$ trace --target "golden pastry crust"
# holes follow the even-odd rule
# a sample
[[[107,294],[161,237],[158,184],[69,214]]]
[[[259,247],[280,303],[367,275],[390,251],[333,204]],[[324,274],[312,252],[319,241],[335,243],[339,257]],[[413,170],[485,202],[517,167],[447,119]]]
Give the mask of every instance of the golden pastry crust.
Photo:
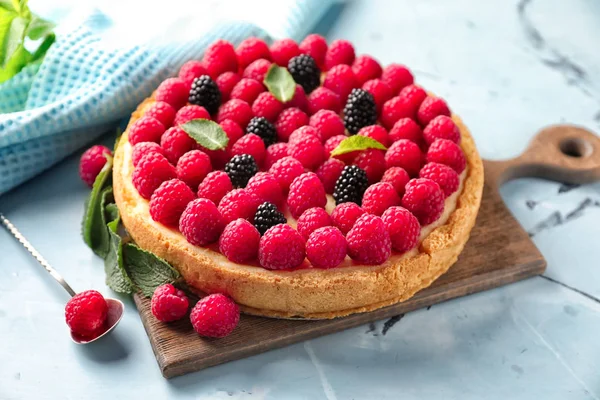
[[[127,131],[122,135],[115,153],[113,179],[115,197],[124,225],[135,242],[142,248],[152,252],[166,260],[179,270],[189,286],[204,293],[222,292],[232,297],[245,313],[276,318],[330,319],[360,312],[370,311],[406,300],[441,276],[457,259],[468,239],[475,222],[481,199],[483,186],[483,165],[472,137],[460,118],[452,115],[461,132],[461,143],[468,165],[462,176],[461,187],[450,202],[440,225],[433,228],[423,239],[418,248],[403,255],[392,255],[384,264],[377,266],[358,266],[347,258],[341,267],[328,270],[308,268],[291,271],[270,271],[255,265],[239,265],[231,262],[213,248],[202,248],[189,244],[181,234],[152,220],[148,211],[148,201],[142,198],[132,184],[131,148]],[[133,113],[130,124],[139,118],[153,101],[150,97]]]

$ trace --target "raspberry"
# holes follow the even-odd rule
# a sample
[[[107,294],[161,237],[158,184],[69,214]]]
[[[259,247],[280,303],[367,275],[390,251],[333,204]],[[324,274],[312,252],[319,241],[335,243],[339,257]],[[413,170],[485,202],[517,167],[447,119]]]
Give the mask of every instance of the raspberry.
[[[368,179],[364,170],[356,166],[353,165],[344,167],[342,173],[336,182],[334,190],[333,196],[337,204],[348,202],[353,202],[360,205],[361,203],[362,197],[368,185]]]
[[[255,100],[252,105],[252,110],[253,114],[257,117],[262,117],[266,118],[270,122],[275,122],[278,116],[282,111],[284,109],[284,105],[278,100],[269,92],[264,92],[259,94]]]
[[[258,167],[254,159],[254,157],[248,154],[241,154],[239,155],[235,155],[225,166],[225,171],[229,177],[232,184],[236,187],[245,187],[252,176],[256,174],[258,170]]]
[[[380,180],[386,170],[386,163],[384,153],[384,151],[376,149],[368,149],[363,151],[354,159],[353,164],[364,170],[368,178],[369,184],[374,184]]]
[[[345,103],[351,90],[360,86],[357,81],[351,67],[344,64],[333,66],[326,74],[322,86],[328,89],[339,95],[341,101]]]
[[[372,95],[368,92],[362,89],[352,89],[343,111],[344,115],[344,123],[346,128],[351,135],[357,134],[360,129],[366,126],[372,125],[377,122],[377,112],[375,103]]]
[[[351,202],[348,202],[337,205],[331,213],[331,218],[334,226],[336,226],[345,236],[354,225],[358,218],[362,216],[365,212],[362,208],[355,203]]]
[[[266,59],[259,59],[254,61],[245,68],[242,74],[243,78],[247,78],[256,80],[262,83],[266,74],[272,63],[272,62]]]
[[[165,225],[171,227],[177,227],[182,213],[188,203],[195,199],[195,195],[183,181],[175,179],[164,182],[155,190],[151,197],[149,205],[149,211],[152,219]]]
[[[135,168],[139,163],[142,157],[147,154],[154,153],[165,156],[163,150],[157,143],[151,142],[142,142],[135,145],[132,150],[132,156],[131,154],[132,163]]]
[[[367,91],[372,94],[377,108],[378,113],[381,113],[384,103],[394,95],[388,85],[379,79],[374,79],[366,82],[362,85],[362,89]]]
[[[388,182],[393,186],[400,197],[404,195],[405,191],[405,187],[410,179],[410,177],[404,169],[400,167],[392,167],[387,169],[381,179],[381,182]]]
[[[319,138],[319,134],[317,130],[313,127],[306,125],[295,130],[290,136],[288,142],[288,147],[295,143],[303,141],[307,139],[307,136],[312,136],[312,138]]]
[[[192,150],[180,157],[177,163],[176,169],[178,178],[187,184],[192,189],[196,190],[205,177],[212,171],[212,168],[209,156],[200,150]]]
[[[291,213],[294,218],[298,218],[306,210],[313,207],[325,207],[327,200],[325,191],[323,185],[315,173],[309,172],[296,177],[290,186],[287,202]]]
[[[289,155],[288,150],[288,143],[282,142],[273,144],[266,149],[266,154],[264,164],[264,169],[266,170],[270,169],[275,162]]]
[[[229,177],[225,171],[214,171],[209,173],[199,185],[197,195],[200,198],[205,198],[212,201],[214,204],[218,204],[227,193],[233,189],[233,186]]]
[[[189,300],[183,291],[175,288],[172,284],[163,284],[155,289],[151,301],[151,311],[155,318],[163,322],[170,322],[178,320],[185,316],[189,307]]]
[[[327,140],[324,145],[326,157],[328,158],[331,156],[331,152],[344,140],[348,137],[344,135],[337,135]],[[342,161],[346,164],[351,164],[356,156],[358,155],[358,151],[354,151],[352,152],[343,154],[335,157]]]
[[[335,184],[337,180],[341,174],[345,166],[343,162],[339,160],[334,158],[330,158],[325,161],[315,172],[323,184],[323,185],[327,194],[332,194],[334,190]]]
[[[262,165],[265,157],[266,151],[265,145],[262,139],[258,135],[252,134],[246,134],[236,142],[232,148],[232,155],[238,155],[247,154],[252,156],[256,162],[258,166]]]
[[[397,94],[403,88],[414,83],[414,78],[412,74],[408,68],[402,65],[396,64],[390,64],[383,69],[381,77],[382,81],[386,83],[390,88],[393,94]]]
[[[328,213],[323,208],[315,207],[304,211],[298,219],[297,224],[297,230],[304,237],[305,241],[316,229],[332,225],[332,220]]]
[[[195,60],[191,60],[183,64],[179,71],[178,77],[190,88],[194,80],[199,77],[208,73],[206,69],[203,64],[199,61]]]
[[[173,123],[176,114],[175,110],[170,104],[160,101],[155,102],[146,109],[143,116],[154,118],[163,124],[164,127],[170,127]]]
[[[348,41],[339,39],[332,42],[327,50],[325,57],[325,70],[329,70],[336,66],[340,64],[351,65],[355,58],[355,52],[352,44]]]
[[[105,165],[107,160],[107,156],[112,157],[112,152],[107,147],[100,145],[95,145],[86,150],[81,157],[79,167],[79,174],[81,179],[90,187],[92,187],[97,176]]]
[[[242,100],[249,104],[252,104],[259,94],[266,91],[266,89],[262,83],[257,81],[253,79],[244,78],[239,81],[231,91],[230,98]]]
[[[162,151],[167,158],[171,163],[176,164],[181,156],[191,150],[196,146],[196,141],[193,139],[182,129],[178,127],[171,127],[163,134],[160,140]]]
[[[273,270],[288,269],[292,269],[301,265],[305,257],[305,244],[304,240],[300,234],[290,226],[286,224],[279,224],[267,230],[260,240],[259,249],[259,261],[260,265],[267,269]]]
[[[427,96],[429,97],[425,98],[419,107],[417,114],[417,117],[420,124],[425,127],[436,117],[442,115],[446,116],[450,116],[451,114],[450,110],[444,100],[440,98]]]
[[[364,194],[362,204],[363,209],[368,213],[380,216],[389,208],[400,204],[401,200],[392,184],[383,182],[379,182],[368,187]]]
[[[385,159],[387,168],[396,167],[401,167],[407,171],[410,176],[416,176],[421,168],[423,156],[418,145],[411,141],[404,139],[400,139],[392,144],[385,154]]]
[[[419,108],[419,107],[427,96],[427,94],[425,90],[419,86],[413,84],[405,87],[399,92],[398,97],[403,98],[405,102],[409,104],[414,111],[415,116]]]
[[[221,93],[217,84],[209,75],[202,75],[194,80],[191,86],[188,99],[189,103],[204,107],[213,116],[218,110],[222,100]]]
[[[221,74],[228,71],[237,71],[238,67],[237,56],[234,48],[232,44],[225,40],[217,40],[208,47],[205,52],[203,58],[203,64],[211,78],[216,79]]]
[[[428,145],[430,145],[437,139],[445,139],[450,140],[458,144],[460,141],[460,131],[451,118],[441,114],[430,121],[423,131],[423,137]]]
[[[233,146],[244,134],[244,132],[240,126],[232,120],[227,119],[220,122],[220,125],[225,132],[228,138],[228,143],[226,148],[221,150],[211,150],[204,148],[201,150],[209,155],[213,169],[222,169],[230,159]]]
[[[416,216],[422,226],[427,225],[437,220],[443,212],[444,208],[444,193],[438,184],[430,179],[420,178],[416,178],[407,183],[405,193],[402,198],[402,206]]]
[[[217,241],[225,226],[225,220],[221,213],[215,204],[210,200],[203,198],[198,198],[189,203],[182,214],[179,223],[179,228],[181,232],[190,244],[198,246],[204,246]]]
[[[139,194],[146,199],[150,199],[155,190],[165,181],[176,178],[176,170],[165,157],[157,153],[149,153],[142,157],[134,169],[132,176],[132,181]]]
[[[299,161],[292,157],[286,156],[279,160],[274,163],[269,170],[270,173],[274,175],[277,179],[283,191],[287,193],[294,179],[304,173],[304,168]]]
[[[295,158],[302,163],[303,167],[307,169],[313,170],[319,166],[324,161],[326,157],[324,148],[319,139],[316,136],[305,134],[302,139],[289,144],[288,151],[289,155]]]
[[[225,228],[219,239],[219,251],[232,262],[241,263],[247,263],[257,258],[260,238],[260,234],[254,225],[244,219],[240,218],[229,223]]]
[[[304,40],[300,43],[299,48],[301,52],[310,55],[314,59],[320,69],[324,71],[324,66],[325,56],[328,48],[327,43],[324,37],[320,35],[316,34],[310,34],[304,38]]]
[[[291,39],[287,38],[278,40],[272,43],[270,47],[271,56],[274,62],[280,66],[287,67],[290,60],[294,57],[300,55],[300,50],[296,42]]]
[[[359,85],[363,85],[366,82],[370,80],[375,79],[380,77],[382,73],[382,68],[379,62],[372,57],[368,55],[361,55],[356,58],[352,64],[352,69],[355,75],[357,81]]]
[[[455,170],[457,174],[461,174],[466,167],[466,159],[460,147],[455,143],[446,139],[437,139],[432,143],[427,152],[426,157],[426,162],[434,162],[446,165]]]
[[[369,125],[360,129],[357,134],[361,136],[369,137],[376,140],[385,146],[389,146],[389,138],[388,133],[385,128],[379,125]]]
[[[323,144],[331,137],[339,135],[344,135],[345,127],[341,118],[334,112],[330,110],[320,110],[310,117],[309,121],[309,125],[317,129],[319,138]]]
[[[422,143],[423,139],[423,135],[422,131],[420,127],[413,119],[409,118],[401,118],[395,122],[392,128],[389,132],[389,136],[392,142],[395,142],[401,139],[410,140],[418,145]]]
[[[382,216],[382,220],[390,235],[392,247],[395,251],[402,253],[408,251],[417,246],[421,228],[419,222],[415,216],[405,208],[397,206],[398,207],[392,207],[385,211]]]
[[[283,203],[284,199],[283,193],[278,181],[272,173],[263,172],[259,172],[251,178],[246,186],[246,190],[255,195],[263,202],[270,202],[278,206],[279,206]]]
[[[254,61],[260,59],[270,59],[271,57],[270,51],[268,45],[261,39],[254,37],[249,37],[241,42],[237,47],[236,51],[239,67],[243,69]]]
[[[453,169],[448,166],[438,163],[432,162],[425,165],[421,170],[419,174],[419,178],[427,178],[437,183],[444,192],[446,197],[448,197],[458,190],[459,184],[459,176]]]
[[[88,290],[79,293],[72,297],[65,306],[65,315],[66,323],[73,332],[79,335],[86,336],[93,336],[103,328],[107,318],[108,306],[103,296],[98,292],[94,290]]]
[[[295,90],[294,95],[291,100],[285,103],[285,108],[297,108],[306,113],[308,110],[308,99],[306,94],[304,90],[301,85],[297,85]]]
[[[228,71],[218,76],[215,81],[221,94],[221,101],[225,102],[229,100],[233,89],[235,86],[241,79],[240,75],[234,72]]]
[[[261,203],[260,199],[253,194],[244,189],[234,189],[225,195],[219,204],[218,209],[227,223],[239,218],[243,218],[248,220],[252,219],[258,207]]]
[[[163,124],[155,118],[144,116],[134,122],[128,129],[129,132],[128,137],[129,141],[132,146],[141,142],[159,142],[162,134],[165,132],[165,128]]]
[[[275,123],[276,128],[279,140],[284,142],[288,141],[289,137],[293,131],[300,127],[308,124],[309,119],[307,115],[298,108],[287,108],[280,113]]]
[[[195,305],[190,314],[190,320],[195,331],[202,336],[220,338],[229,335],[235,328],[239,322],[240,314],[239,308],[234,301],[222,294],[212,294],[203,298]]]
[[[321,72],[317,66],[315,60],[310,55],[304,54],[300,54],[290,59],[287,65],[287,68],[296,83],[302,87],[305,93],[309,93],[319,86],[320,86],[320,74]]]
[[[188,100],[188,95],[189,89],[185,82],[179,78],[168,78],[159,85],[154,95],[156,101],[160,101],[168,103],[176,110],[180,108],[186,104]]]
[[[348,245],[348,255],[355,261],[369,265],[379,265],[385,262],[391,256],[391,239],[385,225],[380,217],[370,214],[365,214],[358,218],[356,222],[346,237]]]
[[[313,266],[326,269],[336,267],[342,263],[346,256],[347,250],[347,240],[337,227],[328,226],[317,229],[310,236],[306,244],[306,251],[307,257]]]
[[[328,89],[324,87],[318,87],[309,95],[308,100],[308,110],[311,115],[316,113],[320,110],[331,110],[337,114],[341,112],[342,106],[340,96]]]
[[[277,134],[275,126],[269,122],[266,118],[262,117],[253,117],[250,121],[246,128],[246,134],[254,134],[258,136],[263,140],[265,147],[274,144],[277,140]]]
[[[220,106],[217,116],[217,122],[221,123],[223,120],[229,119],[237,123],[240,127],[244,129],[253,116],[251,107],[245,102],[241,100],[237,99],[231,99]]]
[[[258,207],[256,212],[254,216],[254,225],[260,234],[263,235],[267,230],[276,225],[282,224],[286,224],[287,221],[283,213],[280,212],[275,204],[268,202],[264,202]]]
[[[181,108],[177,113],[174,120],[174,125],[177,126],[181,125],[194,119],[210,119],[210,115],[204,107],[196,105],[189,105]]]
[[[414,118],[414,110],[411,105],[406,98],[396,96],[385,102],[382,109],[381,114],[381,120],[383,124],[388,130],[392,129],[392,128],[397,121],[403,118]]]

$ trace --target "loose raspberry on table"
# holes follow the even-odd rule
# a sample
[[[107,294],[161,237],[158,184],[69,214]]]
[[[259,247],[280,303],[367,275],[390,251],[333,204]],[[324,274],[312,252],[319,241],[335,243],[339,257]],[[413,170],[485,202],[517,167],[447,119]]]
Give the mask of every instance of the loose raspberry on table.
[[[269,92],[264,92],[259,94],[252,104],[252,110],[253,114],[257,117],[264,117],[270,122],[274,123],[279,115],[284,109],[284,104],[278,100]]]
[[[155,318],[163,322],[170,322],[178,320],[184,317],[187,313],[189,306],[189,300],[183,291],[175,288],[172,284],[165,284],[156,288],[151,299],[151,311]]]
[[[255,195],[263,202],[271,202],[277,206],[281,206],[284,200],[283,192],[276,177],[270,173],[266,172],[259,172],[251,178],[246,186],[246,190]]]
[[[443,99],[436,97],[429,96],[425,98],[419,107],[417,114],[417,118],[420,124],[425,127],[436,117],[442,115],[450,117],[451,112],[446,103]]]
[[[265,160],[263,166],[265,170],[269,170],[275,162],[289,155],[288,148],[288,143],[283,142],[279,142],[270,146],[266,149],[266,153]]]
[[[226,223],[228,223],[239,218],[243,218],[251,221],[258,207],[261,203],[261,201],[258,197],[244,189],[234,189],[225,195],[219,204],[218,209],[221,213]]]
[[[259,249],[259,261],[260,265],[267,269],[273,270],[290,269],[296,268],[303,263],[305,256],[305,242],[301,235],[289,225],[285,224],[279,224],[267,230],[260,240]]]
[[[276,225],[282,224],[286,224],[287,221],[283,213],[278,209],[276,205],[270,202],[264,202],[258,207],[254,217],[253,224],[262,236],[267,230]]]
[[[261,39],[254,37],[250,37],[245,39],[237,46],[236,51],[239,67],[243,69],[256,60],[261,59],[265,59],[269,60],[271,57],[270,51],[268,45]]]
[[[445,196],[448,197],[458,190],[460,180],[458,174],[449,166],[433,162],[431,162],[424,166],[419,173],[419,177],[430,179],[438,184],[444,192]]]
[[[203,57],[203,64],[212,79],[216,79],[221,74],[228,71],[236,72],[238,69],[238,62],[234,47],[230,42],[221,39],[212,43],[206,50]]]
[[[399,92],[398,97],[402,98],[404,101],[410,105],[413,110],[415,117],[420,106],[427,96],[426,91],[421,87],[417,85],[412,84],[405,87]]]
[[[225,166],[225,171],[229,177],[233,186],[240,188],[246,186],[251,177],[255,175],[258,171],[258,167],[254,159],[254,157],[248,154],[240,154],[234,156]]]
[[[237,99],[242,100],[251,105],[260,94],[266,91],[266,89],[262,83],[253,79],[243,78],[238,82],[232,90],[230,96],[231,99]]]
[[[385,157],[387,168],[396,167],[400,167],[406,170],[410,176],[417,176],[422,164],[423,156],[418,145],[411,141],[404,139],[400,139],[392,144],[386,152]]]
[[[176,114],[173,125],[178,126],[194,119],[210,119],[210,115],[208,111],[204,107],[196,105],[189,105],[181,108]]]
[[[285,108],[297,108],[306,113],[308,112],[308,98],[304,90],[301,86],[297,84],[295,90],[294,95],[291,100],[285,103]]]
[[[368,150],[361,151],[359,155],[354,159],[353,164],[364,170],[367,176],[369,184],[373,184],[380,181],[381,178],[386,170],[385,152],[378,149],[366,149]]]
[[[403,168],[399,167],[392,167],[387,169],[381,179],[381,182],[388,182],[393,186],[400,197],[404,196],[405,190],[405,185],[409,182],[410,178],[409,174]]]
[[[235,328],[239,322],[240,314],[239,307],[233,300],[222,294],[212,294],[203,298],[195,305],[190,314],[190,320],[195,331],[201,336],[219,338],[229,335]]]
[[[246,134],[236,142],[232,148],[231,152],[233,156],[238,155],[247,154],[252,156],[256,162],[259,167],[263,164],[266,153],[265,145],[261,137],[255,134]]]
[[[205,153],[199,150],[192,150],[180,157],[177,163],[176,167],[178,179],[182,180],[184,182],[193,190],[197,190],[199,185],[212,170],[211,162],[209,156]]]
[[[403,118],[414,118],[414,110],[411,104],[404,98],[397,96],[385,102],[382,109],[381,114],[381,120],[383,124],[388,130],[392,129],[395,123],[399,120]]]
[[[230,99],[231,93],[236,84],[242,79],[240,75],[234,72],[228,71],[218,76],[215,81],[221,94],[221,101],[224,102],[228,101]]]
[[[163,124],[155,118],[144,116],[134,122],[128,129],[129,133],[128,139],[132,146],[141,142],[159,142],[162,134],[165,132],[165,128]]]
[[[325,57],[325,70],[329,70],[338,65],[342,64],[350,66],[354,62],[355,56],[355,51],[353,45],[349,41],[341,39],[333,41],[330,45],[326,52]]]
[[[246,134],[254,134],[258,136],[263,140],[265,147],[269,146],[277,142],[277,134],[275,126],[271,123],[264,117],[253,117],[249,123],[246,128]]]
[[[331,218],[325,209],[318,207],[314,207],[304,211],[297,221],[297,231],[304,237],[305,241],[316,229],[332,225],[332,221]]]
[[[444,193],[438,184],[430,179],[421,178],[417,178],[407,182],[405,194],[404,194],[401,205],[415,215],[422,226],[424,226],[436,221],[442,215],[444,208],[444,201],[445,197]]]
[[[368,55],[361,55],[356,58],[352,64],[352,69],[355,75],[357,81],[359,85],[363,85],[366,82],[370,80],[379,78],[382,73],[382,68],[378,61],[372,57]]]
[[[132,181],[134,186],[142,197],[146,199],[150,199],[155,190],[165,181],[176,178],[176,170],[163,155],[156,153],[150,153],[143,156],[142,157],[134,169],[132,176]]]
[[[161,223],[166,226],[175,227],[179,226],[179,220],[184,210],[189,203],[196,198],[195,193],[182,181],[177,179],[173,179],[164,182],[155,190],[151,197],[149,204],[149,211],[153,220]]]
[[[296,83],[302,87],[305,93],[311,93],[316,87],[320,86],[320,76],[321,72],[317,65],[315,60],[309,54],[299,54],[299,55],[292,57],[287,64],[287,68]]]
[[[178,76],[187,86],[189,90],[194,80],[200,76],[208,74],[208,72],[202,63],[202,62],[195,60],[191,60],[187,62],[180,68]]]
[[[458,144],[460,141],[460,130],[451,118],[441,114],[430,121],[423,131],[423,136],[427,144],[430,145],[437,139],[448,139]]]
[[[163,150],[161,146],[154,142],[142,142],[133,146],[132,153],[132,163],[135,168],[143,156],[150,153],[156,153],[164,156]]]
[[[390,208],[383,213],[382,219],[390,235],[393,250],[403,253],[412,249],[417,246],[421,228],[418,219],[409,211],[402,207],[397,206]]]
[[[310,118],[303,112],[297,108],[287,108],[280,113],[275,123],[276,130],[280,141],[287,142],[289,138],[293,131],[303,126],[308,124]]]
[[[364,194],[362,202],[362,208],[368,213],[380,216],[389,208],[400,205],[401,199],[392,184],[384,182],[378,182],[368,187]]]
[[[343,111],[344,117],[344,123],[346,128],[351,135],[357,134],[359,130],[366,126],[373,125],[377,122],[377,112],[375,103],[372,95],[368,92],[362,89],[355,88],[351,91]]]
[[[65,316],[66,322],[70,329],[75,333],[82,336],[93,336],[101,331],[105,324],[107,316],[108,308],[107,302],[99,292],[94,290],[89,290],[79,293],[72,297],[65,306]]]
[[[354,225],[357,219],[362,216],[366,212],[359,206],[353,202],[348,202],[337,205],[331,213],[331,218],[334,226],[336,226],[345,236]]]
[[[106,163],[107,161],[107,156],[112,158],[112,151],[105,146],[100,145],[96,145],[91,147],[82,154],[79,165],[79,174],[81,179],[90,187],[92,187],[96,178]]]
[[[218,240],[220,235],[224,228],[226,220],[213,202],[204,198],[198,198],[189,203],[182,214],[179,223],[179,229],[188,242],[197,246],[205,246]]]
[[[455,143],[446,139],[437,139],[432,143],[427,152],[426,157],[426,162],[434,162],[446,165],[455,170],[457,174],[461,174],[466,167],[466,159],[460,147]]]
[[[380,217],[370,214],[365,214],[358,218],[355,224],[346,236],[348,247],[348,254],[354,261],[370,265],[378,265],[383,263],[391,256],[391,239],[385,225]]]
[[[290,186],[289,193],[287,201],[289,209],[293,217],[297,218],[302,215],[303,212],[310,208],[317,207],[325,207],[327,200],[325,191],[323,185],[315,173],[309,172],[301,175],[295,178]]]
[[[155,93],[155,100],[165,102],[171,105],[176,110],[177,110],[186,104],[188,100],[189,88],[183,80],[179,78],[166,78],[158,87]]]
[[[361,88],[371,93],[375,101],[378,113],[380,114],[384,104],[388,100],[393,97],[392,91],[387,84],[380,79],[375,79],[365,82]]]
[[[337,114],[341,113],[342,105],[340,96],[331,90],[321,86],[317,88],[309,95],[308,100],[308,110],[311,115],[315,114],[320,110],[330,110]]]
[[[310,55],[316,62],[318,67],[322,70],[324,70],[325,57],[328,47],[326,39],[322,36],[317,34],[310,34],[304,38],[304,40],[300,43],[299,48],[301,52]]]
[[[381,77],[382,81],[386,83],[390,88],[394,94],[398,94],[401,89],[409,85],[413,84],[414,78],[412,74],[408,68],[403,65],[397,64],[390,64],[383,69]]]
[[[272,64],[272,62],[266,59],[259,59],[254,61],[245,68],[243,72],[242,77],[256,80],[260,82],[263,82],[266,74],[268,70]]]
[[[350,66],[343,64],[333,66],[326,74],[323,83],[323,87],[329,89],[338,95],[343,104],[344,103],[353,89],[360,86]]]
[[[217,84],[209,75],[202,75],[194,80],[191,86],[189,93],[188,102],[194,105],[202,106],[213,116],[218,110],[222,100],[221,93]]]
[[[209,173],[199,185],[197,195],[200,198],[205,198],[212,201],[214,204],[218,204],[221,200],[229,191],[233,190],[233,186],[229,177],[225,171],[214,171]]]
[[[304,167],[299,161],[292,157],[286,156],[279,160],[274,163],[269,170],[270,173],[274,175],[277,179],[284,193],[287,193],[294,179],[304,173]]]
[[[331,137],[339,135],[344,135],[345,127],[343,121],[338,114],[330,110],[320,110],[311,116],[309,120],[309,125],[317,129],[319,138],[323,144]]]
[[[161,122],[165,128],[170,127],[173,123],[176,113],[175,109],[169,104],[162,101],[158,101],[153,103],[144,111],[144,116],[154,118]]]
[[[326,193],[331,194],[333,193],[335,186],[337,180],[341,174],[345,166],[344,162],[335,158],[330,158],[318,167],[315,173],[319,178],[323,184],[325,189]]]
[[[376,140],[382,144],[387,147],[389,144],[389,137],[388,133],[386,129],[380,125],[369,125],[360,129],[357,134],[361,136],[369,137]]]
[[[326,158],[324,147],[316,136],[305,134],[302,139],[289,143],[288,152],[290,156],[295,158],[302,163],[305,169],[313,170],[317,168]]]
[[[397,120],[389,132],[389,136],[392,142],[395,142],[401,139],[409,140],[419,145],[423,142],[423,135],[422,131],[420,127],[413,119],[409,118],[402,118]]]
[[[254,225],[244,219],[239,218],[229,223],[225,228],[219,239],[219,251],[232,262],[239,263],[247,263],[257,258],[260,238],[260,234]]]
[[[160,140],[162,150],[164,154],[171,163],[176,164],[179,159],[182,155],[195,148],[197,142],[179,127],[171,127],[163,134]]]
[[[340,176],[336,182],[334,190],[333,197],[337,205],[346,202],[353,202],[360,205],[361,203],[364,192],[368,186],[368,179],[365,171],[354,165],[345,166]]]
[[[270,46],[271,57],[275,63],[282,67],[287,67],[290,60],[294,57],[300,55],[300,50],[297,43],[294,40],[287,38],[283,39],[277,40]]]
[[[342,263],[346,256],[347,250],[347,242],[345,236],[335,227],[330,226],[320,228],[311,233],[306,244],[306,251],[307,257],[313,266],[326,269],[336,267]]]

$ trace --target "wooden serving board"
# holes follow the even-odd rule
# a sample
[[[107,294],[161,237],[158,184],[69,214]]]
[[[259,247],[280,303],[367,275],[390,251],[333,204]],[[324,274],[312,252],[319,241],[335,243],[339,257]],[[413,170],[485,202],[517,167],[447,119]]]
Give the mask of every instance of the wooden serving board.
[[[514,218],[504,204],[498,192],[499,186],[506,180],[526,176],[533,176],[573,183],[584,183],[600,179],[600,139],[584,129],[571,126],[554,126],[541,131],[532,142],[526,152],[514,159],[500,162],[484,161],[486,181],[480,211],[470,239],[455,265],[428,288],[423,290],[407,301],[371,312],[330,320],[313,321],[299,320],[281,320],[242,315],[239,325],[230,336],[219,339],[207,339],[199,337],[193,330],[187,318],[171,325],[158,322],[151,314],[149,299],[136,295],[135,301],[162,373],[165,377],[169,378],[306,340],[378,320],[395,316],[444,301],[493,288],[540,274],[545,270],[546,262],[525,231]]]

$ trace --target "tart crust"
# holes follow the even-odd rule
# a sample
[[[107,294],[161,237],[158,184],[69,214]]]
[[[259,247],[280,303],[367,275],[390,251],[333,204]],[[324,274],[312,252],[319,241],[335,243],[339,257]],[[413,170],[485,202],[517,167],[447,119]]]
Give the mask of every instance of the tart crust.
[[[243,313],[275,318],[327,319],[373,310],[407,300],[420,290],[427,287],[453,265],[467,242],[479,209],[483,187],[483,165],[471,135],[458,116],[452,115],[461,133],[461,146],[467,161],[467,167],[461,176],[461,189],[447,200],[445,213],[436,226],[425,227],[419,247],[401,255],[393,254],[384,264],[377,266],[357,265],[347,258],[341,267],[327,270],[311,268],[307,260],[301,269],[290,271],[269,271],[257,265],[242,265],[231,262],[219,252],[217,247],[203,248],[189,244],[181,234],[152,220],[148,210],[148,202],[139,195],[132,182],[131,146],[128,141],[128,129],[121,137],[115,152],[113,175],[114,194],[124,225],[132,238],[140,247],[162,257],[178,269],[189,286],[195,290],[207,293],[217,292],[226,293],[238,303]],[[154,101],[149,97],[133,112],[129,125],[142,116],[146,108]]]

